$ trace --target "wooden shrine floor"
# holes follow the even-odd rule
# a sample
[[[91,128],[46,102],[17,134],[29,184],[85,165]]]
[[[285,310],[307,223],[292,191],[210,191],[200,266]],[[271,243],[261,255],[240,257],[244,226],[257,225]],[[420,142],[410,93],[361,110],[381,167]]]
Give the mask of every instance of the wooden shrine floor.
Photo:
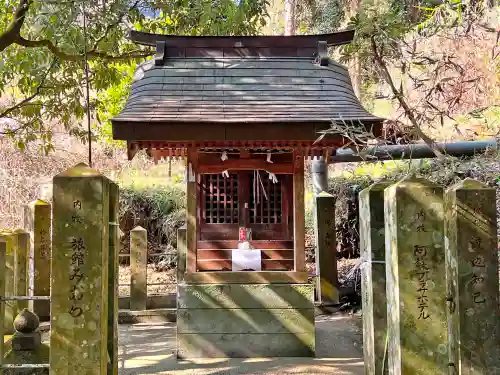
[[[249,374],[264,375],[277,374],[281,375],[290,374],[364,375],[361,341],[361,333],[354,323],[356,318],[343,315],[331,315],[316,317],[316,340],[317,358],[290,358],[268,359],[263,358],[243,359],[210,359],[184,361],[178,362],[175,357],[175,336],[176,332],[175,323],[123,325],[119,325],[119,375],[142,375],[157,374],[180,375],[216,375]]]

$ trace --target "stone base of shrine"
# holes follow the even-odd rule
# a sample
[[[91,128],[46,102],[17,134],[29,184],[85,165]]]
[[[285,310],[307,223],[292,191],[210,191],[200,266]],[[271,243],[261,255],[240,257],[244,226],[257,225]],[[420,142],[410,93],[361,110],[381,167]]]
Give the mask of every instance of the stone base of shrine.
[[[205,358],[268,357],[315,357],[315,337],[313,291],[313,285],[307,284],[179,284],[177,306],[177,358]]]

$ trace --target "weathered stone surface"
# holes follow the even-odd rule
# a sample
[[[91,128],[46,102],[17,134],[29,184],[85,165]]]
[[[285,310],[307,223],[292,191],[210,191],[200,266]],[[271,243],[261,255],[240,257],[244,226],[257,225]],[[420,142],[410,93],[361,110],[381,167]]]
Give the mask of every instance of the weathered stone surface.
[[[147,300],[147,230],[139,226],[130,231],[130,265],[131,273],[130,296],[130,309],[138,311],[142,310],[146,310]]]
[[[206,334],[177,334],[177,354],[179,358],[192,358],[201,357],[224,358],[251,357],[309,357],[314,356],[315,350],[315,340],[314,333],[298,334],[230,334],[218,333]]]
[[[335,198],[330,194],[323,192],[316,197],[316,215],[317,235],[316,258],[316,269],[319,274],[317,281],[317,293],[321,304],[339,304],[339,288],[337,267],[336,250],[335,215]]]
[[[199,308],[226,308],[231,309],[244,308],[289,308],[304,309],[313,308],[314,298],[314,286],[310,284],[201,284],[197,285],[181,284],[178,287],[178,296],[177,305],[179,309],[186,308],[194,309]]]
[[[179,291],[177,316],[178,324],[178,354],[182,357],[241,357],[264,356],[314,356],[314,325],[313,284],[209,284],[194,285],[178,284]]]
[[[118,375],[118,311],[119,307],[118,296],[119,257],[119,219],[119,188],[117,184],[110,182],[109,187],[109,241],[108,245],[109,249],[108,268],[108,329],[107,348],[109,357],[108,368],[108,375]]]
[[[212,333],[216,332],[227,333],[247,333],[251,334],[256,333],[275,333],[279,334],[288,333],[314,333],[314,309],[181,309],[178,311],[177,324],[177,329],[178,333]]]
[[[14,321],[14,327],[18,332],[25,333],[30,333],[35,331],[39,326],[40,321],[37,315],[25,308],[18,314]]]
[[[50,373],[54,375],[85,374],[104,374],[107,370],[108,277],[109,237],[108,233],[109,213],[109,181],[98,172],[84,165],[80,164],[54,177],[53,212],[53,232],[51,298]]]
[[[445,195],[446,273],[448,284],[448,295],[450,300],[449,323],[450,361],[458,373],[466,375],[500,374],[500,317],[497,236],[496,189],[488,187],[477,181],[466,179],[449,189]]]
[[[447,324],[445,295],[446,295],[443,206],[443,188],[424,180],[412,179],[398,182],[385,190],[386,279],[388,315],[388,357],[389,375],[431,375],[448,373]]]
[[[0,236],[5,242],[5,263],[4,284],[5,296],[16,296],[15,264],[15,253],[17,250],[17,237],[11,232],[2,232]],[[13,322],[17,314],[17,303],[14,301],[8,301],[7,303],[3,304],[5,308],[4,325],[4,334],[14,334]]]
[[[9,364],[15,364],[19,365],[24,364],[45,364],[49,362],[49,346],[42,343],[33,351],[21,351],[11,350],[7,351],[5,356],[4,363]],[[4,370],[4,375],[49,375],[49,368],[23,369],[16,368],[14,369],[8,369]]]
[[[17,242],[16,251],[14,255],[15,259],[15,267],[14,271],[15,285],[15,294],[19,296],[28,296],[28,258],[30,250],[30,237],[29,232],[19,229],[14,231],[15,239]],[[15,301],[16,309],[16,313],[18,314],[24,309],[28,307],[28,301],[19,300]]]
[[[388,373],[387,357],[385,351],[387,328],[386,278],[385,251],[384,191],[391,184],[382,182],[372,185],[359,193],[360,221],[360,248],[362,265],[361,269],[363,318],[363,344],[365,371],[366,375],[380,375]]]
[[[33,274],[29,288],[29,294],[37,296],[50,296],[50,266],[51,244],[51,205],[45,201],[37,200],[25,206],[24,211],[24,227],[26,231],[30,233],[31,245],[29,259],[29,272]],[[50,301],[46,300],[39,300],[37,301],[28,301],[29,308],[37,314],[42,320],[46,320],[50,319]]]
[[[6,264],[7,252],[7,244],[4,237],[0,236],[0,268],[7,270]],[[0,322],[0,337],[5,337],[3,336],[9,332],[6,329],[6,325],[7,321],[6,316],[6,303],[0,303],[0,317],[4,315],[4,322]],[[7,272],[0,272],[0,296],[6,296],[6,280]],[[0,344],[0,356],[4,356],[4,346]],[[11,325],[11,329],[13,332],[13,328]]]
[[[12,349],[15,351],[34,351],[40,346],[41,342],[41,331],[35,331],[30,333],[25,333],[17,332],[13,335],[12,340]]]

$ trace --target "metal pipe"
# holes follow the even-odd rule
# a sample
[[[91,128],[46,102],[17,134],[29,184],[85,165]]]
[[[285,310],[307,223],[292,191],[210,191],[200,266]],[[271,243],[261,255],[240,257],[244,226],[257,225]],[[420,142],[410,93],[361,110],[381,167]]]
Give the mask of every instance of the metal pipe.
[[[415,144],[376,146],[368,148],[363,151],[364,157],[362,157],[350,149],[338,149],[335,155],[330,156],[329,163],[357,162],[368,161],[393,160],[404,159],[415,159],[432,158],[436,157],[432,149],[425,143],[417,143]],[[491,140],[471,141],[464,141],[444,143],[437,143],[438,149],[443,153],[452,156],[472,156],[479,153],[483,153],[490,149],[497,150],[498,146],[496,138]]]
[[[328,165],[324,158],[320,157],[321,158],[316,158],[312,160],[311,166],[312,178],[313,190],[316,198],[320,192],[328,190]]]

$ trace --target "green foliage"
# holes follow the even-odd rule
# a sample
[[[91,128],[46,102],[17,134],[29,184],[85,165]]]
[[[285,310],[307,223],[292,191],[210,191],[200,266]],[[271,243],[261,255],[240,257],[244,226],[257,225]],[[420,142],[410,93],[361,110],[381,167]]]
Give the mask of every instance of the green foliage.
[[[336,31],[338,29],[345,17],[346,9],[347,4],[341,0],[309,0],[305,1],[297,1],[297,12],[296,10],[297,17],[298,33],[301,34],[312,33],[316,34],[329,33]]]
[[[256,34],[265,20],[267,0],[243,0],[238,4],[231,0],[136,0],[132,2],[128,0],[102,1],[64,1],[6,0],[0,9],[0,121],[8,126],[2,132],[14,138],[21,149],[26,142],[39,141],[46,153],[52,149],[51,134],[59,124],[75,136],[85,136],[85,127],[83,121],[86,114],[85,94],[84,51],[88,52],[92,96],[90,106],[92,117],[96,114],[104,125],[104,129],[97,129],[97,134],[109,140],[109,124],[107,120],[119,112],[130,83],[134,65],[154,53],[151,49],[135,45],[127,38],[130,28],[151,32],[192,35]],[[24,1],[27,11],[25,16],[14,19],[14,15]],[[86,35],[83,26],[83,9],[84,5],[86,17]]]
[[[186,202],[185,191],[178,186],[172,185],[167,187],[156,188],[152,187],[139,189],[131,187],[121,187],[120,192],[120,227],[127,233],[132,229],[139,225],[147,230],[152,244],[172,250],[176,248],[176,233],[178,228],[184,223]]]

